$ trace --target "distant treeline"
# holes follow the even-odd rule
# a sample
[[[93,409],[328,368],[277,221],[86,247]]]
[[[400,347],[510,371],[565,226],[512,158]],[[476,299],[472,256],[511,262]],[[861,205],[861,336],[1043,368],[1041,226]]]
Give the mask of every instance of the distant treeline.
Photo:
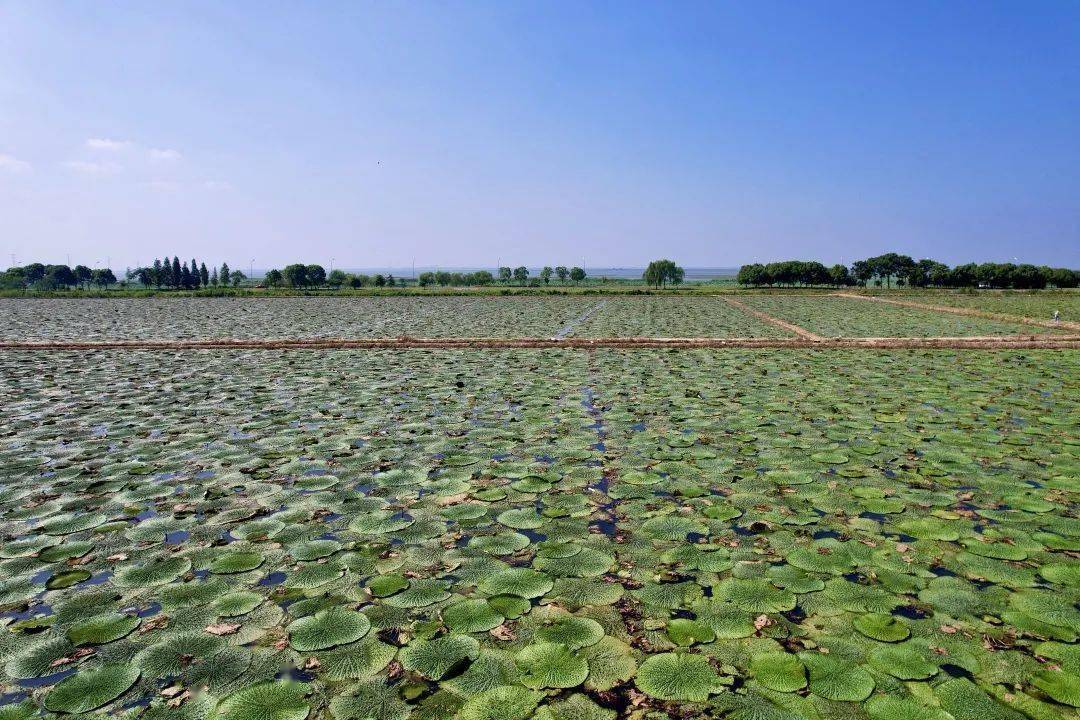
[[[0,275],[0,289],[15,290],[23,289],[54,290],[76,287],[87,288],[91,286],[105,287],[118,282],[112,270],[107,268],[93,269],[84,265],[78,265],[72,268],[67,265],[57,265],[37,263],[31,263],[24,266],[11,266]]]
[[[469,273],[441,271],[421,273],[416,280],[421,287],[435,286],[487,286],[498,282],[505,285],[513,284],[522,285],[549,285],[553,278],[557,278],[559,283],[565,284],[568,280],[576,284],[586,280],[586,273],[581,267],[549,266],[543,267],[536,277],[530,278],[530,273],[527,267],[521,266],[512,269],[507,266],[499,267],[497,277],[490,272],[485,270]]]
[[[957,288],[982,287],[1009,289],[1041,289],[1050,286],[1061,288],[1076,288],[1080,283],[1080,271],[1027,264],[999,263],[969,263],[952,267],[930,259],[913,260],[910,256],[888,253],[854,262],[850,267],[840,264],[828,267],[817,261],[790,260],[765,264],[756,263],[741,266],[737,276],[738,284],[757,286],[795,285],[816,286],[893,286]]]
[[[84,265],[74,266],[33,263],[23,266],[10,267],[0,275],[0,289],[26,289],[42,291],[51,291],[72,288],[96,286],[102,288],[119,283],[126,285],[136,281],[148,288],[167,288],[189,290],[212,287],[237,287],[247,278],[241,271],[231,270],[225,262],[218,268],[208,269],[205,263],[199,263],[194,259],[181,263],[178,257],[166,258],[155,260],[152,266],[128,269],[123,282],[119,281],[110,268],[92,269]]]

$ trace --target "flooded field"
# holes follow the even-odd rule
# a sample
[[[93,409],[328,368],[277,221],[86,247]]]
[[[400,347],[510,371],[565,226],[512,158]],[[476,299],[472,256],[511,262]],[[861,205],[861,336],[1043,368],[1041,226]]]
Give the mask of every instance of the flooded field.
[[[0,387],[7,411],[0,427],[0,589],[1,718],[93,712],[134,717],[252,720],[456,718],[477,719],[671,717],[932,719],[1072,717],[1077,704],[1080,579],[1077,479],[1080,474],[1080,356],[1070,351],[444,350],[7,352],[0,355]]]

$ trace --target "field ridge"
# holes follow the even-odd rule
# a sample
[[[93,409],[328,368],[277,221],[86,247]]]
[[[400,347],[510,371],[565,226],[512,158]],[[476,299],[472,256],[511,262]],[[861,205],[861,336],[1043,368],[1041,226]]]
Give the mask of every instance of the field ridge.
[[[0,341],[0,351],[39,350],[65,351],[74,350],[163,350],[264,349],[286,350],[427,348],[432,349],[495,349],[540,348],[592,349],[607,348],[664,348],[681,349],[704,348],[803,348],[826,349],[851,348],[884,349],[1080,349],[1080,335],[1040,335],[941,337],[847,337],[825,338],[812,335],[793,338],[635,337],[583,338],[426,338],[403,336],[392,338],[331,338],[262,340],[242,339],[57,341]]]
[[[1052,329],[1058,329],[1063,328],[1080,331],[1080,322],[1074,322],[1061,320],[1056,322],[1043,320],[1022,316],[980,310],[972,308],[956,307],[884,298],[879,296],[837,292],[833,296],[884,303],[899,306],[989,319]]]

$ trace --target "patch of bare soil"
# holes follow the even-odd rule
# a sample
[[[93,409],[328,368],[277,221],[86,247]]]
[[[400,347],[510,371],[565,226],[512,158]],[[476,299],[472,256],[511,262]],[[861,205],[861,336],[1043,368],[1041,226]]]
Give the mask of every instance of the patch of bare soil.
[[[820,341],[824,339],[820,336],[810,332],[799,326],[772,316],[752,308],[742,302],[729,297],[721,298],[728,304],[762,321],[787,330],[802,338],[813,341]]]
[[[1080,335],[1017,335],[1013,336],[959,337],[818,338],[656,338],[642,337],[546,339],[542,338],[419,338],[411,337],[350,339],[346,338],[254,340],[249,339],[65,341],[0,341],[0,350],[19,351],[159,350],[163,351],[233,349],[295,350],[346,349],[544,349],[553,348],[582,349],[655,349],[659,348],[680,349],[711,348],[836,349],[855,348],[878,349],[1080,349]]]
[[[912,301],[882,298],[875,296],[838,292],[833,296],[871,301],[918,309],[977,317],[1038,327],[1054,329],[1066,329],[1080,331],[1080,323],[1067,321],[1054,322],[1021,316],[997,313],[975,309],[923,303]]]

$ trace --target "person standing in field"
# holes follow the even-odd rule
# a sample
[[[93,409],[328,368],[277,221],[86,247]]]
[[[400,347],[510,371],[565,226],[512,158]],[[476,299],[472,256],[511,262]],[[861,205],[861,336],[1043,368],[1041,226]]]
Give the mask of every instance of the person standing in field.
[[[1054,310],[1056,311],[1053,311],[1052,320],[1057,323],[1060,319],[1060,315],[1058,310]]]

